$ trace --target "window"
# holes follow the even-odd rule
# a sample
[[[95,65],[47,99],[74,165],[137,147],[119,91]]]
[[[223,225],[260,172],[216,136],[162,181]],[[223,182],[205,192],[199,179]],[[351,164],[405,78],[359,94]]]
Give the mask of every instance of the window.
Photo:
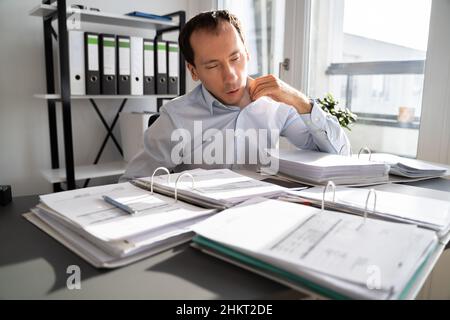
[[[283,54],[283,44],[284,40],[282,36],[284,28],[284,14],[285,0],[223,0],[218,2],[218,9],[226,9],[237,16],[241,21],[244,30],[246,43],[250,55],[249,72],[250,76],[257,77],[271,73],[277,75],[279,74],[278,66]]]
[[[329,92],[333,94],[342,107],[346,107],[358,115],[358,121],[349,134],[353,149],[357,153],[360,147],[367,146],[377,152],[388,152],[411,157],[416,157],[421,110],[425,63],[431,7],[431,0],[311,0],[311,15],[309,56],[308,95],[315,97],[322,97]]]

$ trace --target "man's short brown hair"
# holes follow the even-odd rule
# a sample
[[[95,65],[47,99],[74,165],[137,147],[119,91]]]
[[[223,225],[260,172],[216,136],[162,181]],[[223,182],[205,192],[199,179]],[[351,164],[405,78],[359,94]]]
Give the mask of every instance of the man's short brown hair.
[[[213,11],[203,12],[190,19],[185,25],[181,31],[178,40],[181,52],[184,56],[185,60],[189,63],[195,66],[194,61],[194,53],[192,47],[190,43],[190,38],[193,32],[200,29],[211,31],[216,31],[219,25],[222,21],[228,22],[235,28],[239,35],[243,43],[245,43],[241,25],[240,21],[237,17],[226,10],[217,10]]]

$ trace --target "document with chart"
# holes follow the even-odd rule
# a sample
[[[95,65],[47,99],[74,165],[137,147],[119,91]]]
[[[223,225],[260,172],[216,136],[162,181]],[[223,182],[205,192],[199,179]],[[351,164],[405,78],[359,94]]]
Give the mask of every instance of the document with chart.
[[[407,295],[409,286],[416,281],[421,269],[438,245],[436,233],[430,230],[422,229],[414,225],[397,223],[367,218],[301,205],[269,199],[257,200],[253,199],[235,207],[224,211],[192,227],[197,234],[194,240],[195,246],[201,250],[282,282],[305,288],[313,292],[319,292],[323,296],[338,298],[377,299],[398,299]]]

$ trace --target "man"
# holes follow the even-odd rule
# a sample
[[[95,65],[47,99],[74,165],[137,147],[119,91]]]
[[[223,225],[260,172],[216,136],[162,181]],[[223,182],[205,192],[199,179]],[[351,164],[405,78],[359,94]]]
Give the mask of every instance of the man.
[[[145,132],[144,148],[129,164],[121,181],[146,176],[151,176],[155,169],[162,166],[177,172],[198,167],[209,168],[234,168],[236,158],[249,151],[240,149],[234,143],[235,134],[228,135],[229,130],[243,129],[268,130],[278,135],[274,138],[267,134],[266,148],[275,147],[278,136],[285,136],[291,143],[300,148],[331,153],[349,154],[350,148],[349,141],[335,117],[330,116],[303,94],[272,75],[268,75],[255,79],[248,77],[247,65],[250,58],[247,50],[239,21],[235,16],[226,11],[203,12],[189,20],[179,35],[179,44],[193,80],[202,82],[194,90],[169,102],[161,109],[159,119]],[[216,162],[206,158],[205,154],[212,156]],[[212,152],[212,143],[216,148]]]

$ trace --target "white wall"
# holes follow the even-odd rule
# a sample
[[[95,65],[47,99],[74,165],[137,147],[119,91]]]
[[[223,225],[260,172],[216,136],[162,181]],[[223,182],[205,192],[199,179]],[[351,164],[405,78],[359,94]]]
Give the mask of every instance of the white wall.
[[[443,163],[450,164],[450,53],[450,39],[449,35],[450,25],[450,1],[435,0],[432,4],[430,31],[428,43],[427,58],[425,68],[425,77],[420,131],[418,151],[418,158]]]
[[[12,184],[13,196],[52,192],[52,186],[42,177],[40,170],[51,168],[47,106],[46,101],[32,97],[37,93],[46,93],[42,18],[28,16],[30,10],[40,4],[41,0],[1,0],[0,5],[0,63],[1,67],[0,78],[0,184]],[[91,165],[106,134],[105,130],[100,120],[88,101],[77,101],[72,104],[72,119],[75,165]],[[85,0],[83,1],[67,1],[67,6],[73,3],[82,3],[88,6],[98,8],[104,12],[124,13],[136,10],[159,14],[163,14],[179,10],[186,10],[188,18],[200,10],[208,10],[215,1],[205,0],[159,0],[155,1],[141,0],[125,1]],[[103,32],[113,32],[151,37],[155,35],[153,31],[97,25],[82,25],[82,29]],[[105,115],[107,122],[111,123],[122,100],[97,100],[99,107]],[[155,110],[156,99],[143,99],[129,100],[124,111]],[[120,155],[110,139],[102,155],[101,162],[121,159]],[[64,164],[64,154],[62,144],[62,121],[58,123],[60,146],[60,163]],[[93,184],[114,182],[113,178],[104,178],[99,180],[95,180]],[[177,40],[177,32],[166,39]],[[116,124],[115,135],[120,140],[120,133]],[[187,81],[188,90],[194,87],[192,81]],[[58,113],[61,107],[57,104]],[[60,121],[62,116],[57,114]]]

